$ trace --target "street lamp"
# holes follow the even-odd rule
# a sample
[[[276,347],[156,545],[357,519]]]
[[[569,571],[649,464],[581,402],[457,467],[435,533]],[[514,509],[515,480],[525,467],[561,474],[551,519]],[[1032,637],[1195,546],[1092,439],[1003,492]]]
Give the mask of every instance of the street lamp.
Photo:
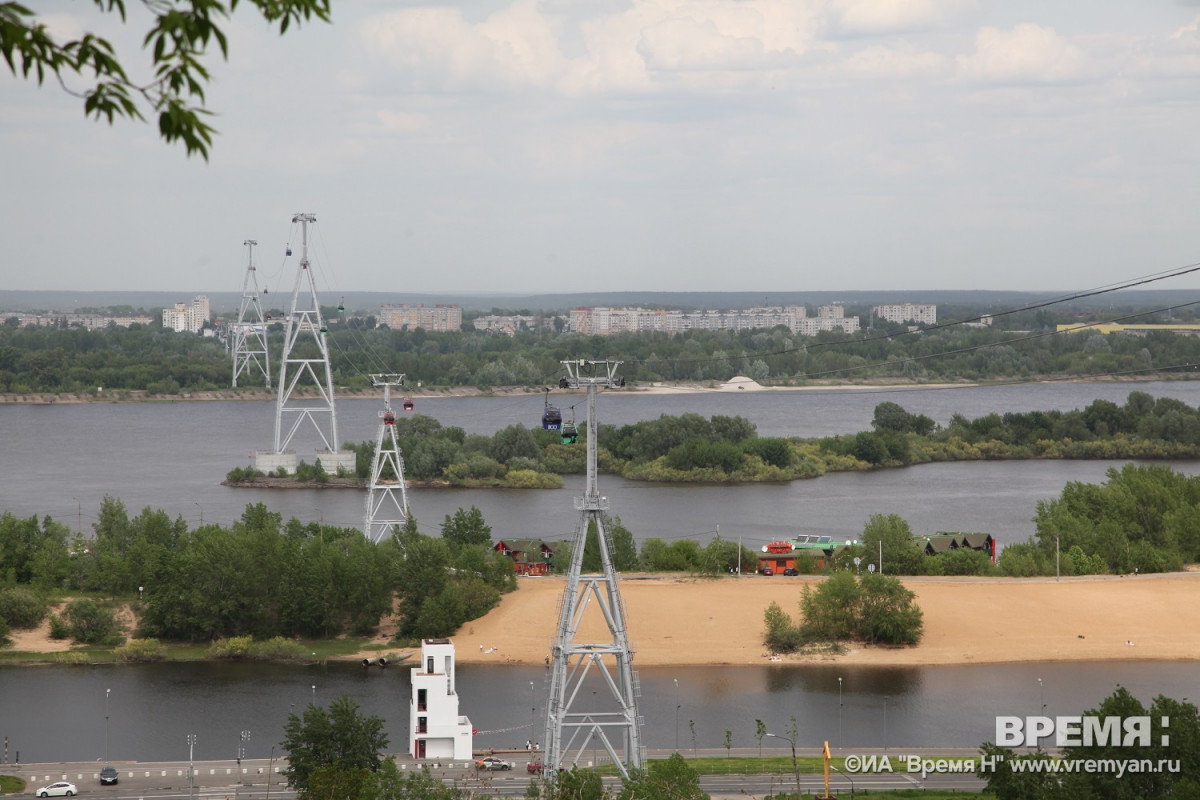
[[[203,527],[204,524],[203,519],[203,511],[202,507],[198,501],[193,501],[199,510],[199,526]]]
[[[675,751],[679,752],[678,738],[679,734],[679,720],[681,705],[679,702],[679,684],[678,679],[674,679],[676,707],[675,712]]]
[[[1056,547],[1056,582],[1060,580],[1060,554],[1059,537],[1055,535]]]
[[[842,693],[843,683],[843,679],[840,675],[838,678],[839,697],[838,712],[838,735],[839,747],[842,742],[842,715],[843,697]]]
[[[536,730],[536,713],[535,690],[535,686],[533,681],[530,681],[531,711],[531,741],[535,738]]]
[[[312,686],[311,684],[312,698],[312,704],[315,705],[315,692],[316,686],[314,683]]]
[[[802,796],[796,749],[796,745],[795,738],[783,735],[779,735],[767,732],[765,736],[776,738],[783,738],[788,741],[791,747],[792,760],[796,785],[798,798]]]
[[[888,714],[887,716],[889,696],[884,696],[884,713],[883,717],[884,725],[884,752],[886,753],[888,745]]]
[[[105,762],[109,762],[109,699],[111,692],[110,688],[106,690],[105,719]]]
[[[831,763],[829,764],[830,768],[837,772],[841,775],[848,779],[851,785],[851,797],[853,798],[855,795],[855,789],[854,782],[852,776],[848,773],[844,772]]]
[[[189,734],[187,738],[189,747],[189,770],[188,774],[189,782],[189,797],[193,796],[194,790],[194,765],[193,760],[194,750],[194,746],[196,742],[196,734]]]

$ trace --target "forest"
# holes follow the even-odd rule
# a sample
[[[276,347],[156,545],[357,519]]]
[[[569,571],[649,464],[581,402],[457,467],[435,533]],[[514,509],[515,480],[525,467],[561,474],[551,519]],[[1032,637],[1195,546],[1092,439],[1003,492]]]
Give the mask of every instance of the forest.
[[[951,324],[929,328],[880,323],[849,336],[835,331],[808,338],[783,329],[738,331],[695,330],[674,334],[647,332],[599,336],[530,330],[511,337],[468,330],[444,333],[376,327],[372,316],[340,316],[330,308],[326,336],[336,386],[351,390],[371,388],[370,373],[402,373],[423,387],[540,388],[557,381],[563,360],[582,358],[622,360],[622,376],[634,384],[659,381],[720,382],[739,375],[774,385],[803,385],[810,382],[1016,380],[1060,376],[1139,375],[1191,373],[1200,362],[1200,339],[1160,331],[1146,335],[1054,332],[1057,322],[1080,322],[1077,313],[1037,311],[1002,316],[992,326]],[[198,336],[151,326],[101,329],[20,327],[13,316],[0,326],[0,394],[52,392],[129,397],[131,392],[161,395],[228,389],[232,382],[232,358],[220,336]],[[276,321],[269,325],[269,351],[277,355],[282,348],[283,323]],[[1186,310],[1177,314],[1151,313],[1136,315],[1139,321],[1178,321],[1190,317]],[[305,347],[317,352],[315,342],[301,338],[295,356]]]

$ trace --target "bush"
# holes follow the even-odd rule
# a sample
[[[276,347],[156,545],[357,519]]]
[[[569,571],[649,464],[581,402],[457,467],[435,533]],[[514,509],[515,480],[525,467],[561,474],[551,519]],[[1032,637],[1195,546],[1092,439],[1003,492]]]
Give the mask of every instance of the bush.
[[[51,614],[49,617],[49,634],[52,639],[59,640],[67,639],[70,635],[66,624],[59,615]]]
[[[210,646],[209,651],[211,656],[218,659],[240,660],[249,657],[253,646],[253,638],[249,636],[243,636],[215,640]]]
[[[69,637],[80,643],[96,645],[109,643],[120,636],[120,627],[112,610],[104,607],[87,598],[80,598],[68,603],[61,615],[66,627]]]
[[[164,648],[157,638],[146,638],[144,639],[132,639],[115,649],[114,653],[119,660],[127,662],[145,662],[158,661],[164,659]]]
[[[12,628],[27,629],[38,627],[45,618],[47,613],[47,604],[28,589],[23,587],[11,587],[0,590],[0,619],[8,623]]]
[[[872,574],[865,575],[858,579],[851,573],[845,571],[835,573],[815,589],[805,586],[800,605],[804,620],[798,625],[793,625],[790,617],[773,602],[764,614],[766,629],[763,642],[774,652],[792,652],[802,645],[814,642],[835,642],[843,640],[857,640],[872,644],[903,645],[917,644],[923,633],[923,614],[913,601],[916,595],[903,586],[897,578]]]
[[[258,478],[264,477],[264,473],[252,467],[238,467],[227,473],[226,478],[229,482],[236,483],[248,481]]]
[[[283,637],[275,637],[267,641],[255,642],[251,636],[243,636],[216,640],[210,646],[210,654],[217,659],[266,661],[295,660],[302,658],[309,652],[297,642]]]

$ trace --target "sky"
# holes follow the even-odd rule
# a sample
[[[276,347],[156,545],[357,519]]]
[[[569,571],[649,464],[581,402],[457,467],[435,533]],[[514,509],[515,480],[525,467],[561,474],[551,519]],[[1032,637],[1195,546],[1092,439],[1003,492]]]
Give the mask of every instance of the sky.
[[[971,289],[1065,291],[1099,286],[1200,263],[1200,0],[464,0],[457,2],[333,0],[333,24],[314,22],[280,36],[245,2],[227,22],[229,60],[212,53],[207,98],[218,132],[208,163],[160,140],[155,124],[86,120],[81,103],[51,80],[41,87],[0,69],[0,278],[5,289],[241,291],[252,238],[260,286],[291,290],[299,252],[298,212],[314,214],[310,253],[320,292],[498,293]],[[89,3],[49,0],[34,5],[56,35],[72,38],[87,30],[109,37],[135,79],[151,74],[141,40],[150,24],[136,1],[124,26]],[[1164,289],[1200,288],[1195,275],[1153,284]]]

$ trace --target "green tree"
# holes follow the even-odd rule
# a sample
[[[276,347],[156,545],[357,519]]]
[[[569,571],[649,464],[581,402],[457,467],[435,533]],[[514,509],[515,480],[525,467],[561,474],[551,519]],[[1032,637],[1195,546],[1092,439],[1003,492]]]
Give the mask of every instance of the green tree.
[[[755,722],[756,729],[755,730],[755,737],[758,743],[759,757],[761,758],[762,741],[767,732],[765,724],[761,719],[756,719]]]
[[[866,555],[865,562],[874,563],[881,573],[907,575],[921,574],[924,556],[922,549],[915,539],[907,522],[897,514],[872,514],[863,528],[862,545]],[[883,564],[879,564],[880,547],[881,543]]]
[[[61,615],[69,636],[76,641],[85,644],[107,644],[119,635],[120,627],[112,610],[103,606],[88,598],[79,598],[68,603]]]
[[[708,800],[709,795],[700,788],[700,776],[698,770],[688,764],[681,754],[674,753],[666,759],[651,761],[647,767],[630,770],[629,777],[623,781],[621,791],[616,795],[617,800]],[[731,734],[727,731],[727,739]]]
[[[13,73],[24,78],[34,75],[40,85],[51,74],[70,93],[83,98],[86,115],[112,123],[115,116],[144,121],[143,106],[156,116],[160,135],[168,142],[183,141],[189,155],[197,153],[206,159],[215,129],[206,122],[205,89],[210,74],[203,61],[214,42],[224,59],[228,57],[227,37],[219,25],[238,6],[238,0],[209,0],[191,3],[144,3],[154,20],[142,43],[153,58],[147,71],[155,76],[148,84],[132,80],[111,42],[88,31],[76,39],[59,41],[52,37],[46,26],[31,10],[15,2],[0,3],[0,50]],[[248,0],[268,23],[278,24],[280,33],[313,18],[331,22],[330,0]],[[94,0],[98,10],[110,17],[115,12],[123,24],[126,20],[125,0]],[[84,88],[71,88],[72,79],[84,82]]]
[[[447,515],[441,526],[442,537],[453,550],[466,546],[477,545],[490,546],[492,529],[485,522],[481,511],[473,505],[469,510],[457,509],[453,516]]]
[[[299,790],[307,790],[315,773],[323,769],[378,771],[382,762],[381,753],[388,744],[388,737],[383,727],[383,720],[375,715],[365,716],[359,713],[359,706],[347,695],[341,695],[331,703],[329,709],[310,704],[301,716],[290,713],[284,728],[284,738],[281,745],[289,766],[283,771],[291,788]]]

